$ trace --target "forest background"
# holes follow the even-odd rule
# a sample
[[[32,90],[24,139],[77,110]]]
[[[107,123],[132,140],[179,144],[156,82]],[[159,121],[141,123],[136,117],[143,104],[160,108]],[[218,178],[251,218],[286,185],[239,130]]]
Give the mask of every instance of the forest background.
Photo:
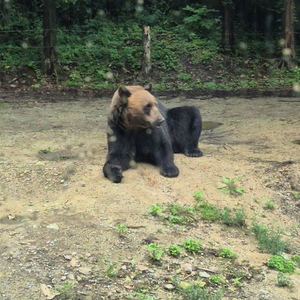
[[[152,0],[97,0],[2,0],[0,16],[0,80],[2,88],[16,88],[22,86],[38,89],[55,85],[83,89],[112,90],[120,84],[141,84],[153,82],[157,91],[174,90],[227,91],[232,92],[240,90],[271,91],[289,90],[294,93],[300,91],[299,45],[300,41],[300,2],[289,0],[206,0],[202,1],[188,0],[164,0],[160,1]],[[151,69],[149,73],[143,71],[144,58],[142,39],[142,31],[144,26],[150,26],[151,46]]]

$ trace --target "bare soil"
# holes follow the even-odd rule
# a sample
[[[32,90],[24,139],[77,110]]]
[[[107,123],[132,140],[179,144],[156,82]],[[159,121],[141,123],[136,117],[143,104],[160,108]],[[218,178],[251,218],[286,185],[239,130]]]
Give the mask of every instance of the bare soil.
[[[146,164],[138,164],[136,168],[126,171],[121,184],[114,184],[103,177],[102,170],[107,151],[106,132],[106,118],[111,98],[87,97],[65,93],[44,95],[39,97],[28,94],[1,93],[0,98],[0,296],[2,300],[29,299],[184,299],[176,285],[176,281],[182,281],[188,285],[198,283],[206,286],[207,292],[214,293],[223,286],[223,299],[300,299],[300,275],[296,273],[289,275],[294,287],[290,288],[277,286],[277,271],[265,266],[271,254],[262,252],[251,229],[253,220],[270,228],[282,228],[282,240],[289,241],[288,251],[290,255],[300,254],[299,224],[300,204],[297,194],[300,190],[300,120],[299,99],[282,97],[250,98],[167,97],[160,97],[165,105],[171,107],[185,104],[199,106],[205,125],[199,145],[204,154],[202,158],[190,158],[179,154],[175,154],[175,162],[180,171],[179,177],[170,179],[160,176],[157,167]],[[221,209],[227,207],[231,209],[243,208],[247,216],[246,227],[234,227],[215,222],[205,221],[196,215],[188,225],[167,223],[162,214],[153,217],[149,212],[152,204],[159,204],[165,209],[171,203],[178,203],[185,206],[194,206],[196,202],[193,196],[198,189],[203,190],[207,202]],[[191,239],[200,241],[203,247],[199,254],[189,254],[183,249],[179,258],[174,258],[165,253],[159,262],[153,261],[144,246],[150,243],[162,244],[164,249]],[[222,185],[222,177],[235,178],[241,174],[243,180],[238,184],[244,188],[243,195],[233,196],[224,194],[216,187]],[[229,248],[239,255],[237,259],[219,258],[218,253],[222,247]],[[120,223],[128,226],[128,231],[121,236],[116,228]],[[222,280],[220,284],[212,283],[208,277],[221,274]],[[274,209],[265,209],[264,204],[268,201],[274,201]],[[213,129],[210,122],[223,124]]]

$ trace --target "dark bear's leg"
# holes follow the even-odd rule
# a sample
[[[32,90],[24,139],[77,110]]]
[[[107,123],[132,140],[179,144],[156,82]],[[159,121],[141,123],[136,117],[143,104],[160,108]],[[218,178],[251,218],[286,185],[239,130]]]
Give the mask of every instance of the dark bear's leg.
[[[132,137],[121,130],[112,126],[109,126],[108,141],[108,153],[106,161],[104,165],[103,170],[104,176],[110,180],[115,183],[120,183],[123,177],[122,171],[129,169],[134,163],[134,158],[135,152],[134,143]]]
[[[167,120],[172,142],[173,151],[176,153],[182,153],[190,157],[199,157],[203,155],[201,151],[198,147],[198,142],[201,134],[202,126],[202,122],[200,113],[198,108],[194,107],[185,106],[183,107],[179,107],[168,110],[167,116]]]
[[[104,176],[110,180],[115,183],[120,183],[123,177],[122,173],[122,169],[120,165],[114,165],[108,162],[106,162],[103,168],[103,170]]]
[[[174,163],[174,156],[173,149],[172,149],[170,137],[166,134],[165,130],[162,130],[162,135],[161,139],[158,144],[157,152],[157,157],[156,159],[158,164],[160,168],[160,174],[166,177],[177,177],[179,174],[179,170],[175,164]]]

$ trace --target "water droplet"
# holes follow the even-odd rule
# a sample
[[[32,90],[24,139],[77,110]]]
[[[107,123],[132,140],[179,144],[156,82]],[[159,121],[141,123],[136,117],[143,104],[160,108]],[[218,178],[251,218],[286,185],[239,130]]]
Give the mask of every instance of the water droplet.
[[[113,142],[117,141],[117,139],[115,135],[113,135],[109,137],[108,140],[109,142]]]
[[[297,93],[300,93],[300,84],[298,83],[293,83],[293,91]]]
[[[282,50],[282,54],[285,56],[290,56],[291,54],[291,49],[289,48],[285,48]]]
[[[106,15],[105,14],[104,10],[98,10],[98,15],[102,16]]]
[[[136,166],[136,162],[133,160],[132,159],[129,163],[129,165],[132,169],[133,168]]]
[[[23,47],[21,48],[28,49],[28,44],[26,42],[22,42],[21,46]]]
[[[91,48],[93,46],[92,41],[91,43],[90,41],[86,43],[86,47],[89,48]]]
[[[107,72],[105,75],[106,78],[110,80],[113,80],[114,77],[112,72]]]
[[[242,50],[246,50],[247,48],[247,44],[243,42],[241,42],[240,41],[239,46]]]
[[[282,48],[285,44],[285,39],[280,39],[279,42],[279,44]]]

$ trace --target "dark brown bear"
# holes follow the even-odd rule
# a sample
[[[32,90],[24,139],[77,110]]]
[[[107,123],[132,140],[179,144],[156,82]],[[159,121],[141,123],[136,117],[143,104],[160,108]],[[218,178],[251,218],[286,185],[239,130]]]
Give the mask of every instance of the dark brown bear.
[[[174,153],[181,153],[191,157],[199,157],[203,155],[198,147],[198,143],[201,132],[202,126],[201,116],[198,108],[191,106],[186,106],[168,109],[150,93],[152,85],[146,87],[136,86],[121,86],[115,93],[112,100],[108,122],[108,154],[103,170],[104,175],[113,182],[117,183],[121,182],[123,176],[121,172],[133,166],[139,161],[147,162],[156,165],[160,168],[161,175],[168,177],[178,177],[179,171],[174,162]]]

